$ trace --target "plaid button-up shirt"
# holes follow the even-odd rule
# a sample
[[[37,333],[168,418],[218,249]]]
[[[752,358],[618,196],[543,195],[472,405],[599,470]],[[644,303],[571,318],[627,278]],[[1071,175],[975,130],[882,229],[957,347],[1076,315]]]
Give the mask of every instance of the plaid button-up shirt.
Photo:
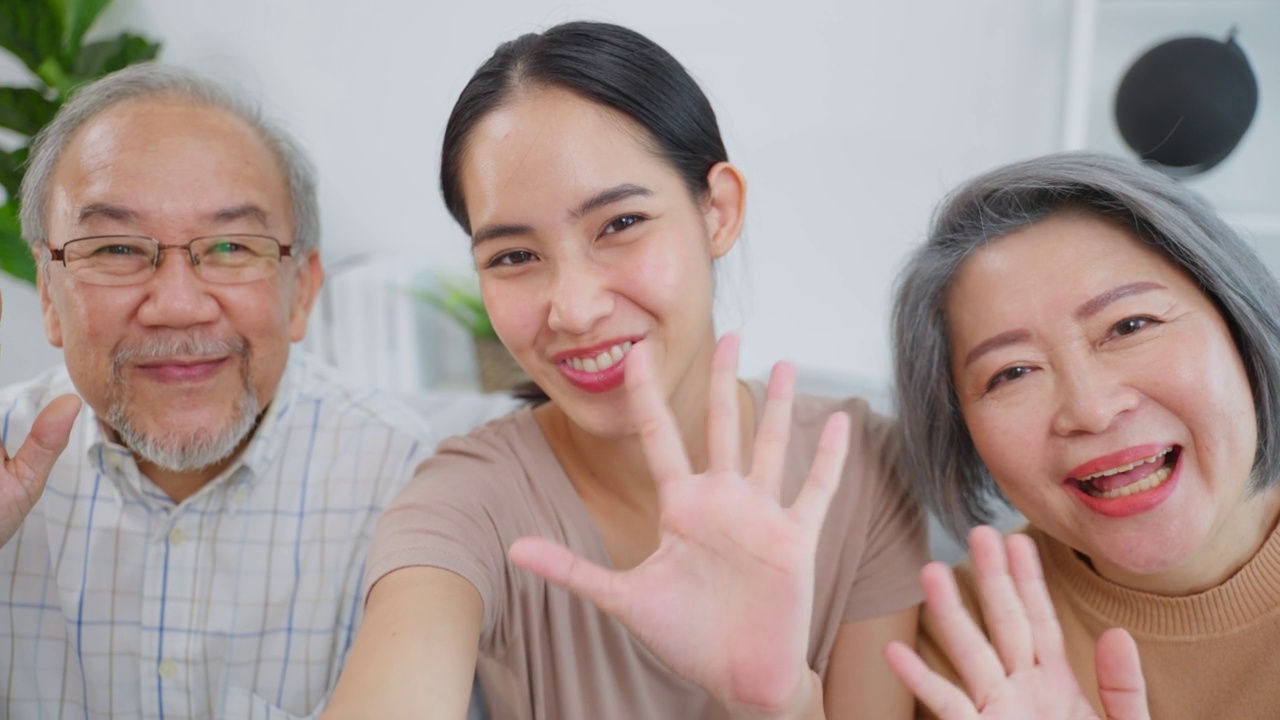
[[[176,503],[140,473],[131,453],[108,439],[86,405],[36,507],[0,554],[0,717],[20,719],[301,717],[316,713],[335,682],[361,614],[360,586],[367,547],[377,515],[435,445],[424,421],[379,392],[347,388],[321,363],[295,350],[276,396],[240,457],[222,474],[182,503]],[[24,384],[0,390],[0,432],[7,447],[16,451],[38,411],[57,395],[74,390],[61,368]]]

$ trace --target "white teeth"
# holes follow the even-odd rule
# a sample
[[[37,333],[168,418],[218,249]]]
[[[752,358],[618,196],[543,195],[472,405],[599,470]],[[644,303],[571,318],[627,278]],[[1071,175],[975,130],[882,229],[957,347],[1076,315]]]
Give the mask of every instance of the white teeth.
[[[1112,499],[1122,497],[1152,489],[1162,484],[1169,478],[1172,472],[1172,467],[1162,467],[1141,480],[1131,484],[1104,492],[1089,492],[1094,498]]]
[[[1164,456],[1171,452],[1172,448],[1166,448],[1165,450],[1152,456],[1135,461],[1131,463],[1102,471],[1079,478],[1077,479],[1083,482],[1097,478],[1110,476],[1131,470],[1144,464],[1151,463],[1162,460]]]
[[[579,371],[595,373],[605,370],[619,362],[629,352],[633,345],[632,341],[627,341],[615,345],[593,357],[580,358],[576,357],[567,359],[565,363],[572,368]]]

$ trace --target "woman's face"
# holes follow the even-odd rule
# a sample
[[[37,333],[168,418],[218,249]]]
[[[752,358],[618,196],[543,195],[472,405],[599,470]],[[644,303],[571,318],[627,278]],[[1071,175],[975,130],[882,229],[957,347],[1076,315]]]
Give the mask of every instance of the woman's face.
[[[1222,315],[1188,275],[1121,226],[1093,215],[1060,213],[985,246],[962,264],[947,299],[953,375],[961,411],[978,451],[1006,496],[1030,521],[1087,556],[1102,575],[1134,588],[1188,588],[1222,581],[1222,566],[1244,561],[1269,529],[1262,500],[1251,500],[1246,489],[1257,445],[1255,410],[1245,369]]]
[[[578,426],[601,436],[620,436],[630,432],[622,380],[628,351],[641,342],[648,346],[669,397],[705,397],[704,381],[713,347],[711,261],[731,249],[741,218],[741,177],[729,165],[717,165],[709,174],[709,197],[695,199],[674,168],[650,149],[642,129],[626,116],[559,89],[537,89],[522,92],[478,123],[471,133],[462,163],[461,184],[473,233],[473,251],[485,304],[497,334],[525,371]]]

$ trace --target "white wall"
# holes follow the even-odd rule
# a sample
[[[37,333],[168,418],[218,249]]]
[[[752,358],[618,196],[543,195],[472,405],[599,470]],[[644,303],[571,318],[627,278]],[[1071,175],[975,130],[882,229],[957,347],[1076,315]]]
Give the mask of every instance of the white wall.
[[[746,240],[749,262],[720,287],[726,324],[745,328],[744,373],[761,374],[775,358],[788,357],[810,368],[886,380],[890,374],[886,322],[891,283],[906,253],[921,240],[930,209],[948,187],[996,164],[1058,149],[1069,14],[1069,0],[922,0],[914,3],[871,0],[709,3],[663,0],[570,4],[540,0],[475,0],[447,4],[414,0],[116,0],[98,29],[133,28],[165,43],[163,58],[236,83],[255,95],[309,147],[321,170],[326,255],[332,260],[362,252],[398,253],[445,270],[467,267],[467,240],[442,209],[436,185],[437,157],[444,121],[465,80],[500,41],[565,20],[583,18],[617,21],[642,31],[671,51],[703,84],[719,114],[731,155],[752,183]],[[45,344],[30,291],[0,282],[5,301],[0,384],[20,379],[57,354],[34,352]],[[0,83],[18,76],[11,63],[0,65]]]

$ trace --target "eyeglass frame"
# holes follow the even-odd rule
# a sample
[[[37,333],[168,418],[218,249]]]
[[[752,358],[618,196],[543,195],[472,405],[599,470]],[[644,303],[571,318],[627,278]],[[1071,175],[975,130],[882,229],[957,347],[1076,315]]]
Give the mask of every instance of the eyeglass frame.
[[[163,252],[167,250],[185,250],[193,270],[201,264],[192,251],[192,245],[200,240],[231,237],[248,237],[269,240],[275,243],[277,248],[277,261],[282,262],[285,257],[295,257],[292,244],[286,245],[273,236],[250,233],[227,233],[199,236],[191,239],[184,244],[165,244],[154,238],[143,235],[113,233],[108,234],[78,237],[64,242],[61,247],[53,248],[45,241],[45,247],[49,254],[48,259],[52,261],[59,261],[66,268],[68,268],[65,247],[79,241],[109,238],[130,238],[150,241],[156,244],[156,253],[151,263],[152,273],[133,283],[122,284],[117,287],[124,287],[143,283],[158,270]],[[197,276],[206,281],[218,284],[240,284],[238,283],[221,283],[204,279],[197,271]]]

